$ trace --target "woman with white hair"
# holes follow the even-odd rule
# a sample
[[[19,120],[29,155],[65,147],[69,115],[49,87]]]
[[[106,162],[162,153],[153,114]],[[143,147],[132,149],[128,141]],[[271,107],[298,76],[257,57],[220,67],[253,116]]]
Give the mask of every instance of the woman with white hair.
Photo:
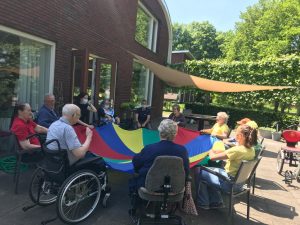
[[[220,139],[224,139],[228,137],[229,133],[229,128],[227,124],[229,116],[224,112],[219,112],[217,115],[216,122],[212,128],[210,129],[205,129],[200,131],[200,133],[209,134],[212,136],[215,136]]]
[[[164,119],[160,124],[158,128],[159,133],[161,141],[157,143],[148,145],[143,148],[142,151],[134,156],[132,161],[134,166],[135,171],[139,174],[139,182],[140,186],[144,186],[145,179],[148,171],[152,165],[156,157],[164,155],[182,157],[184,165],[186,174],[187,177],[189,173],[189,160],[187,151],[184,146],[179,145],[174,143],[173,141],[177,133],[178,128],[176,123],[169,119]]]
[[[187,151],[185,147],[174,143],[173,141],[177,133],[177,128],[178,130],[177,124],[173,121],[169,119],[164,119],[160,124],[158,128],[159,133],[161,141],[157,143],[151,144],[144,147],[141,152],[135,155],[132,160],[135,172],[138,172],[138,177],[129,180],[129,184],[130,194],[136,193],[139,188],[144,186],[145,182],[146,176],[154,161],[158,156],[176,156],[182,158],[184,166],[186,177],[188,177],[189,173],[189,160]]]

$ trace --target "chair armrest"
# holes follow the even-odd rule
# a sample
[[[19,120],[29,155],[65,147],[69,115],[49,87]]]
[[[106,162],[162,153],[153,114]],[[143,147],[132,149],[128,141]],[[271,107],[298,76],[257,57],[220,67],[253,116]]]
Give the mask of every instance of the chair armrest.
[[[45,148],[46,150],[47,148],[47,147],[50,143],[55,142],[56,142],[56,143],[58,147],[58,151],[62,151],[59,141],[57,139],[53,139],[51,140],[50,140],[44,143],[43,145]]]
[[[227,177],[221,174],[206,167],[202,166],[200,166],[200,170],[203,170],[208,172],[216,176],[225,181],[229,183],[235,183]]]
[[[31,135],[30,135],[26,137],[26,140],[31,139],[33,137],[37,137],[39,140],[41,138],[40,134],[36,133]]]
[[[18,152],[19,155],[28,154],[28,153],[31,154],[36,152],[40,152],[41,150],[41,148],[30,148],[32,149],[22,150],[24,149],[19,149]]]

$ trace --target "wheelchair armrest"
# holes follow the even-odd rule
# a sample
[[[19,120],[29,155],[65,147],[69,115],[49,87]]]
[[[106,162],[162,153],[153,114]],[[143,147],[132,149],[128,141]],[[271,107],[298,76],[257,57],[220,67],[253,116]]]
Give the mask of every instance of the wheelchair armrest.
[[[216,176],[225,181],[229,183],[233,183],[232,180],[225,176],[221,174],[206,167],[202,166],[200,166],[200,170],[203,170],[208,172]]]
[[[75,162],[72,166],[73,168],[73,166],[75,167],[80,166],[91,163],[91,162],[101,159],[101,157],[95,157],[91,158],[86,158],[82,159],[77,162]]]
[[[32,134],[26,137],[26,140],[28,140],[34,137],[36,137],[40,140],[41,139],[41,135],[37,133],[33,134]]]
[[[18,154],[20,155],[29,154],[27,153],[32,154],[36,152],[41,152],[41,148],[33,148],[31,149],[24,150],[22,149],[18,150]]]
[[[46,147],[45,149],[47,149],[47,147],[50,143],[56,142],[57,146],[58,146],[58,150],[59,152],[62,151],[59,141],[57,139],[53,139],[51,140],[50,140],[44,143],[43,146]]]

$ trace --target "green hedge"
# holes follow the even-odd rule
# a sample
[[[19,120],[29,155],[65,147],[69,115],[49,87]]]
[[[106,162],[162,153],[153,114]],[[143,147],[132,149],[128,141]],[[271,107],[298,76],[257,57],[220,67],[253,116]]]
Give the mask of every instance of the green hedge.
[[[275,101],[282,104],[284,106],[300,104],[300,57],[295,55],[287,55],[280,58],[270,58],[255,62],[229,62],[222,60],[187,61],[184,66],[187,73],[204,78],[215,80],[245,84],[293,86],[298,87],[297,89],[292,89],[268,91],[261,91],[238,93],[214,93],[214,102],[221,104],[231,105],[236,107],[251,108],[255,109],[262,108],[266,103],[270,104],[274,104]]]
[[[271,112],[255,110],[248,110],[239,108],[231,107],[227,107],[214,105],[194,104],[186,103],[186,109],[191,109],[193,113],[199,114],[210,115],[216,115],[217,113],[222,111],[227,113],[230,117],[228,123],[229,127],[234,128],[236,124],[236,122],[246,117],[251,119],[257,122],[260,127],[273,127],[276,122],[279,122],[280,129],[284,129],[289,126],[294,124],[299,123],[300,117],[298,116],[289,115]]]

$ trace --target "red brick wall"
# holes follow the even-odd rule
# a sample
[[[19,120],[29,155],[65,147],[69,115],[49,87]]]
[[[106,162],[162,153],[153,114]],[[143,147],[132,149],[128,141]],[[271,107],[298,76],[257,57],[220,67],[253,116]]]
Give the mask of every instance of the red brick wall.
[[[130,100],[130,93],[132,70],[132,56],[117,46],[121,46],[144,57],[162,64],[166,64],[168,47],[168,30],[162,9],[157,1],[147,0],[142,1],[151,13],[156,17],[159,23],[157,49],[157,53],[154,53],[137,43],[134,38],[135,34],[135,30],[137,5],[137,0],[28,0],[0,0],[0,24],[12,28],[52,41],[56,43],[55,74],[55,84],[62,81],[64,89],[64,96],[65,102],[71,101],[71,52],[72,48],[81,49],[88,49],[90,53],[98,56],[103,57],[118,63],[116,90],[116,102],[117,108],[122,102]],[[153,93],[153,116],[157,116],[161,113],[163,101],[163,84],[159,80],[155,79]]]

